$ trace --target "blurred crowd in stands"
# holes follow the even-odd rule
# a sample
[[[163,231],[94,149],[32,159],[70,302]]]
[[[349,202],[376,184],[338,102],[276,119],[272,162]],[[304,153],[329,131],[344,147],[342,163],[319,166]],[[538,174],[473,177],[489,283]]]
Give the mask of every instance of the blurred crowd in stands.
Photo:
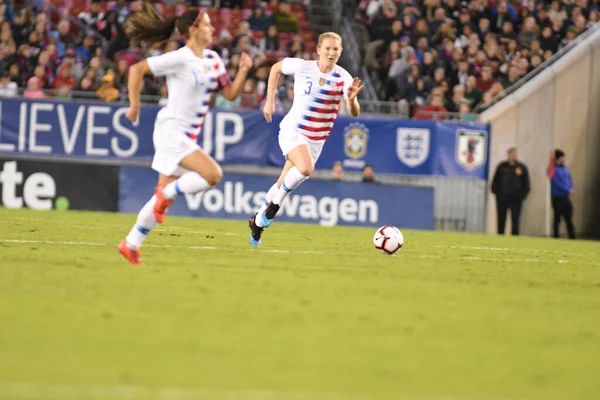
[[[183,39],[176,34],[167,42],[149,46],[144,43],[133,45],[126,35],[126,22],[128,15],[141,9],[142,1],[65,0],[25,1],[21,4],[0,0],[0,96],[24,96],[30,98],[97,99],[109,102],[127,101],[128,68],[142,58],[174,50],[183,45]],[[270,66],[285,56],[313,58],[316,47],[315,37],[306,18],[306,7],[310,4],[306,0],[298,2],[282,1],[261,2],[253,0],[235,1],[221,1],[221,8],[208,8],[213,25],[217,28],[212,48],[221,55],[232,78],[236,74],[240,52],[247,52],[253,57],[254,66],[245,84],[243,95],[232,103],[219,96],[213,98],[214,105],[223,108],[258,108],[264,99]],[[143,86],[143,96],[161,104],[166,101],[167,89],[163,79],[146,77]],[[166,17],[179,14],[189,5],[210,6],[210,1],[197,0],[189,2],[151,2]],[[280,112],[290,107],[293,96],[293,88],[290,82],[284,82],[276,104]]]
[[[410,105],[414,118],[425,118],[433,112],[441,118],[448,112],[470,112],[498,95],[503,95],[508,88],[582,34],[600,19],[600,0],[357,0],[356,18],[364,23],[370,35],[370,41],[365,51],[365,61],[380,93],[380,99],[405,102]]]
[[[446,117],[449,112],[467,115],[508,88],[582,34],[600,19],[600,0],[355,0],[356,18],[365,25],[370,38],[365,50],[364,61],[377,88],[381,100],[398,101],[407,105],[415,118]],[[126,22],[128,15],[141,9],[141,0],[0,0],[0,96],[13,96],[99,99],[105,101],[126,101],[128,68],[141,58],[177,49],[184,43],[176,34],[167,42],[149,46],[144,43],[132,45],[126,35]],[[243,96],[231,103],[217,94],[212,105],[222,108],[259,108],[265,94],[270,65],[286,56],[316,59],[316,39],[307,18],[311,0],[219,0],[220,7],[214,8],[214,0],[163,1],[151,3],[166,17],[179,14],[189,5],[206,7],[217,30],[212,47],[223,57],[231,77],[236,75],[240,52],[247,52],[254,58],[254,67],[245,84]],[[167,90],[163,80],[147,76],[142,93],[160,104],[166,102]],[[293,97],[293,84],[283,76],[276,106],[279,112],[290,108]]]

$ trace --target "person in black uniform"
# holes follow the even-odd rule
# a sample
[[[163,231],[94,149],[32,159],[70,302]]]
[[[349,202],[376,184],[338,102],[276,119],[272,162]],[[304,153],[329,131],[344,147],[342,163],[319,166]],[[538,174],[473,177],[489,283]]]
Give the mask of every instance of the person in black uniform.
[[[527,196],[530,190],[530,184],[528,170],[525,165],[517,160],[517,149],[513,147],[508,150],[508,159],[497,166],[493,179],[491,190],[496,196],[497,206],[498,230],[498,234],[504,234],[507,212],[510,208],[511,213],[512,227],[512,235],[519,235],[519,227],[520,215],[523,201]]]

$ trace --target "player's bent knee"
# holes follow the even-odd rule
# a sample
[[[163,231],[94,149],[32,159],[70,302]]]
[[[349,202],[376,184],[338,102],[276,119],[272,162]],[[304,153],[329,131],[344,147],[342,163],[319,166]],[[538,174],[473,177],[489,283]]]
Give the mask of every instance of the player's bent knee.
[[[217,165],[216,165],[214,169],[210,171],[209,171],[205,174],[204,178],[207,182],[209,185],[214,186],[218,184],[222,178],[223,176],[223,172],[221,167]]]
[[[307,164],[309,165],[305,165],[297,167],[299,172],[303,175],[308,177],[311,176],[314,171],[314,166],[311,164]]]

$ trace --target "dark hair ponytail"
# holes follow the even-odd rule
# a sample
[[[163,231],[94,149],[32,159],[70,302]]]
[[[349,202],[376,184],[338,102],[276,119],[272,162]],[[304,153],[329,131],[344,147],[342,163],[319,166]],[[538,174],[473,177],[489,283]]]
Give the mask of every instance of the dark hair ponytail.
[[[199,12],[199,9],[187,9],[181,16],[175,17],[163,18],[153,6],[150,2],[144,1],[142,7],[142,11],[133,13],[128,19],[128,36],[135,41],[144,41],[152,43],[165,41],[169,39],[175,30],[176,26],[180,34],[187,35],[189,27],[195,22]]]

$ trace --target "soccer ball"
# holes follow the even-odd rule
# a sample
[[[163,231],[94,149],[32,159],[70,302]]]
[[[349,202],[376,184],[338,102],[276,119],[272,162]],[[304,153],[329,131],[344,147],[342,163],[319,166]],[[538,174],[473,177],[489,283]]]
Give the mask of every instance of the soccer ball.
[[[382,253],[388,255],[392,255],[402,248],[404,242],[403,235],[399,229],[393,226],[387,225],[383,226],[376,231],[373,241],[376,249]]]

